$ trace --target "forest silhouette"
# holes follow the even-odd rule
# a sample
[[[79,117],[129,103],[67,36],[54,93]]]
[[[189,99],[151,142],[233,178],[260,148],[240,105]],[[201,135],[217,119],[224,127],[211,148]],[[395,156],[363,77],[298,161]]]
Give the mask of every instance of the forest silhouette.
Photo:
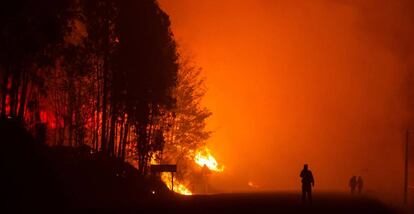
[[[72,160],[64,153],[73,154],[78,150],[95,158],[111,160],[121,164],[108,164],[108,168],[119,167],[114,174],[121,174],[126,165],[135,167],[139,176],[143,179],[149,175],[150,164],[171,163],[180,165],[176,175],[176,180],[181,182],[185,179],[188,185],[196,181],[194,161],[187,155],[204,146],[211,133],[205,129],[205,120],[212,114],[199,103],[205,92],[203,79],[199,68],[177,52],[177,46],[170,28],[169,16],[161,9],[155,0],[132,1],[122,0],[64,0],[60,1],[48,0],[18,0],[5,2],[0,11],[0,116],[5,128],[12,124],[25,128],[15,132],[26,132],[34,138],[26,141],[37,145],[53,147],[51,153],[62,152],[63,158],[53,154],[54,158],[81,163],[74,155]],[[14,139],[6,135],[3,139]],[[151,192],[147,188],[142,192]],[[19,151],[11,149],[11,153]]]
[[[40,209],[58,211],[81,208],[105,208],[119,212],[124,208],[178,211],[202,211],[232,211],[234,207],[246,211],[265,210],[277,206],[283,211],[291,210],[301,212],[310,208],[297,204],[292,195],[285,196],[263,195],[250,196],[240,195],[216,195],[209,197],[205,195],[186,198],[173,193],[162,181],[162,176],[151,174],[151,164],[178,164],[175,180],[193,190],[202,189],[207,193],[207,175],[197,169],[193,159],[199,149],[204,147],[211,134],[206,128],[206,120],[212,113],[200,103],[206,91],[200,68],[180,53],[171,28],[170,18],[160,7],[156,0],[15,0],[4,2],[0,9],[0,136],[2,147],[0,154],[2,175],[0,179],[1,193],[7,198],[2,201],[0,208],[12,209],[16,212]],[[322,197],[328,204],[337,199],[342,202],[330,207],[315,200],[315,213],[320,209],[328,209],[331,213],[339,207],[351,212],[355,210],[347,206],[348,200],[357,205],[357,209],[390,213],[390,209],[377,201],[364,198],[362,202],[335,196],[333,200],[329,195]],[[224,170],[213,158],[217,172]],[[204,162],[204,173],[213,174]],[[211,155],[205,147],[204,152]]]
[[[167,137],[172,137],[178,112],[183,110],[176,108],[177,96],[179,73],[179,56],[170,27],[169,17],[161,10],[156,1],[152,0],[137,1],[97,0],[80,1],[70,0],[57,1],[47,0],[42,1],[20,0],[5,3],[1,10],[0,58],[1,118],[19,121],[40,141],[49,145],[81,146],[88,145],[91,149],[122,160],[136,159],[140,175],[148,174],[149,161],[162,152]],[[197,113],[199,106],[187,110],[196,117],[200,116],[199,122],[193,122],[198,128],[194,131],[204,132],[204,119],[209,116],[208,110],[202,110]],[[180,88],[193,87],[185,91],[191,102],[196,99],[199,83],[187,78]],[[209,138],[207,131],[199,141]],[[190,67],[186,73],[195,72]]]

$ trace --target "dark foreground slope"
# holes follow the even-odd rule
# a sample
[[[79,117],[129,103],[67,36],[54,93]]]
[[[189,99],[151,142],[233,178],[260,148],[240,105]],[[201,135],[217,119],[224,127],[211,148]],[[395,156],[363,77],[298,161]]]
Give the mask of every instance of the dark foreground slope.
[[[110,209],[121,208],[135,208],[141,204],[146,204],[153,200],[161,200],[174,197],[159,180],[143,178],[133,167],[99,153],[91,154],[87,147],[79,148],[57,147],[51,148],[37,144],[26,130],[17,123],[5,120],[0,120],[0,192],[1,196],[0,205],[0,210],[9,209],[16,210],[49,209],[58,211],[81,208],[106,208]],[[157,199],[151,193],[153,189],[157,192]]]

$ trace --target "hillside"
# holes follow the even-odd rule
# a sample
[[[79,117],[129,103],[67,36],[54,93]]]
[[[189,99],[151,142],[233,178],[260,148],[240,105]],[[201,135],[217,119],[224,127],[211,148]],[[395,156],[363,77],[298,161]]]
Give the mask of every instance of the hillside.
[[[77,148],[59,147],[50,148],[36,143],[29,133],[17,123],[1,119],[0,126],[1,147],[0,151],[1,165],[0,187],[3,195],[3,208],[30,210],[35,209],[52,209],[93,208],[124,208],[135,207],[152,202],[156,202],[166,198],[171,198],[172,194],[158,179],[150,179],[140,176],[135,168],[116,159],[109,158],[103,154],[97,153],[92,154],[88,147]],[[152,194],[153,189],[156,194]]]

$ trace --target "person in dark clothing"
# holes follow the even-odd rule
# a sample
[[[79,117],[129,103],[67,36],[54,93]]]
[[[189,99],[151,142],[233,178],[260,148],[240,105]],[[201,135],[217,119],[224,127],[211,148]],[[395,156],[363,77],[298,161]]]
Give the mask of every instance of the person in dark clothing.
[[[355,190],[357,186],[357,181],[356,176],[352,176],[349,182],[349,186],[350,188],[351,194],[354,194]]]
[[[363,185],[363,180],[361,176],[358,176],[358,178],[356,182],[356,183],[358,190],[358,194],[361,194],[362,192],[363,187],[364,183]]]
[[[305,202],[307,197],[309,202],[312,202],[312,187],[314,187],[314,180],[312,172],[308,169],[308,165],[306,164],[305,164],[303,169],[300,174],[302,185],[302,201]]]

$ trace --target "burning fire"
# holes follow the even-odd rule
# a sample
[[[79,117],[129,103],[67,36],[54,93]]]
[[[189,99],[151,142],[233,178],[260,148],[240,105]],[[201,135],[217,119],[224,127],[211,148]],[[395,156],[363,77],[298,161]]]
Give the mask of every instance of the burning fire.
[[[211,171],[220,172],[224,171],[224,167],[222,165],[220,168],[218,163],[208,148],[204,148],[195,152],[194,160],[196,164],[202,167],[206,165]],[[174,179],[174,186],[173,191],[179,194],[186,195],[191,195],[193,194],[186,185],[176,179]],[[171,173],[166,172],[162,172],[164,173],[161,173],[161,179],[169,189],[172,189],[171,178]],[[151,164],[157,164],[157,160],[156,162],[155,159],[151,159]]]
[[[205,149],[199,150],[196,152],[194,160],[197,165],[202,166],[206,165],[209,169],[213,171],[220,172],[224,171],[224,167],[222,165],[220,168],[218,163],[208,148],[203,148]]]
[[[173,191],[180,194],[185,195],[192,195],[192,192],[183,184],[176,180],[174,180],[174,186]],[[169,189],[172,189],[171,178],[171,174],[167,172],[163,172],[165,173],[161,173],[161,179],[166,185]]]

